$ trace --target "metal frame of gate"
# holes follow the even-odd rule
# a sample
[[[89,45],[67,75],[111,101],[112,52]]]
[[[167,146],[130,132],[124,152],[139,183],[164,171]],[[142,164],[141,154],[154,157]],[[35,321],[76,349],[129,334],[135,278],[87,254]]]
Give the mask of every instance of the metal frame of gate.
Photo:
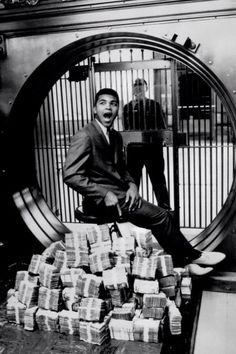
[[[35,145],[36,167],[39,184],[46,201],[62,222],[75,222],[74,215],[74,208],[81,203],[81,197],[65,186],[62,180],[62,170],[64,161],[71,138],[77,129],[81,129],[92,117],[93,96],[95,91],[104,86],[111,87],[117,90],[121,98],[122,105],[132,99],[131,89],[134,78],[144,76],[150,88],[149,96],[160,101],[168,119],[168,125],[176,133],[180,131],[187,133],[187,145],[179,148],[176,144],[172,147],[165,147],[166,174],[172,205],[179,219],[181,227],[201,230],[207,227],[221,209],[229,193],[233,179],[234,157],[234,145],[231,126],[225,110],[216,93],[196,74],[192,80],[194,73],[184,65],[159,53],[141,49],[125,49],[103,52],[80,62],[63,75],[53,86],[40,109],[35,130]],[[144,172],[141,192],[145,198],[156,203],[147,175]],[[181,76],[185,78],[185,95],[190,96],[189,101],[181,97],[179,86]],[[200,100],[191,102],[191,91],[195,91],[195,96],[200,96]],[[115,127],[122,130],[120,118]],[[202,97],[201,89],[203,90],[207,97]]]

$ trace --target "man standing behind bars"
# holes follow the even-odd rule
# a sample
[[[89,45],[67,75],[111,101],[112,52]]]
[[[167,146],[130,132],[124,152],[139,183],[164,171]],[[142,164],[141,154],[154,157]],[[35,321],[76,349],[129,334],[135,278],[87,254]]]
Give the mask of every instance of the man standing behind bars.
[[[134,179],[137,186],[139,186],[144,164],[150,178],[155,196],[159,206],[165,209],[170,209],[169,198],[164,171],[164,162],[162,141],[152,143],[133,143],[128,145],[127,150],[127,165],[130,173]],[[123,109],[123,119],[124,129],[129,131],[136,130],[140,131],[164,129],[166,128],[166,124],[160,104],[153,100],[146,97],[146,93],[148,89],[147,82],[142,78],[138,78],[134,81],[133,90],[134,100],[125,105]]]

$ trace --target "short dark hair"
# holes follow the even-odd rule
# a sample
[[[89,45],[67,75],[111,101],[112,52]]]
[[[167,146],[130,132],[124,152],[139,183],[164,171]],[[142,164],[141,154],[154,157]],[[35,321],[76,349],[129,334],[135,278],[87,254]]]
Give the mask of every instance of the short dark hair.
[[[113,96],[116,98],[118,103],[119,103],[119,97],[118,93],[114,90],[110,88],[105,88],[101,89],[97,92],[95,96],[95,100],[94,104],[96,105],[97,102],[100,96],[105,94]]]
[[[137,78],[134,82],[134,86],[141,86],[146,85],[147,87],[147,83],[145,79],[141,78]]]

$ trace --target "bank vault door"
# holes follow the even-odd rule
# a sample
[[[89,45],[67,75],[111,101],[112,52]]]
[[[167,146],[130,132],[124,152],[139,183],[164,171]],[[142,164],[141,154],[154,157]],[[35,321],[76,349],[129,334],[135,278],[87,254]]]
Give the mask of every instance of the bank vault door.
[[[93,118],[93,99],[96,91],[104,87],[110,87],[116,90],[120,97],[120,113],[114,127],[122,133],[124,129],[122,107],[133,99],[133,83],[138,78],[144,79],[147,84],[147,97],[159,102],[162,109],[166,124],[166,128],[162,137],[164,145],[165,175],[170,198],[170,205],[174,211],[181,228],[189,229],[192,234],[201,231],[210,224],[222,207],[227,198],[233,181],[234,147],[231,125],[223,106],[217,95],[205,81],[185,65],[163,54],[149,50],[124,48],[100,53],[81,62],[70,68],[53,86],[47,96],[40,110],[35,131],[35,152],[37,173],[39,184],[46,201],[63,223],[74,222],[74,209],[81,204],[81,197],[64,185],[62,179],[62,169],[71,139],[76,130],[80,129]],[[140,192],[143,197],[153,203],[157,203],[149,177],[144,165],[140,187]]]

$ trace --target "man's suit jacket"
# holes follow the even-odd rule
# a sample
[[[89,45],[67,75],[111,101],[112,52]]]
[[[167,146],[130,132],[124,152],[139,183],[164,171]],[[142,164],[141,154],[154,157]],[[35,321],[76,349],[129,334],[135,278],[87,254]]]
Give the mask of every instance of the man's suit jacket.
[[[112,191],[119,199],[124,198],[129,187],[128,183],[134,181],[127,171],[124,161],[123,146],[122,138],[119,132],[113,129],[110,132],[110,145],[107,141],[97,121],[93,121],[76,133],[72,139],[71,145],[69,149],[64,168],[64,182],[73,189],[82,195],[93,203],[100,204],[104,199],[108,191]]]

